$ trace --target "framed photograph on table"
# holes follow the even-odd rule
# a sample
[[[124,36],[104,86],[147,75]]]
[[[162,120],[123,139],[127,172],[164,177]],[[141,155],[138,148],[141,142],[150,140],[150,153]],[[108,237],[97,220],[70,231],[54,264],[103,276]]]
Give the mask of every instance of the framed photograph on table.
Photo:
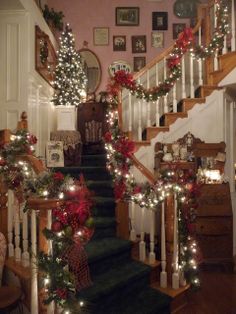
[[[142,35],[138,36],[131,36],[132,44],[132,53],[145,53],[146,51],[146,37],[145,35]]]
[[[168,12],[152,12],[152,30],[168,30]]]
[[[138,26],[139,24],[139,7],[117,7],[116,10],[116,26]]]
[[[107,27],[94,27],[93,32],[93,37],[94,45],[101,46],[105,46],[109,45],[109,28]]]
[[[151,43],[152,47],[157,48],[163,48],[164,46],[164,32],[152,32],[151,35]]]
[[[134,57],[133,67],[133,71],[136,72],[140,71],[146,64],[146,58],[144,57]]]
[[[179,34],[179,33],[183,32],[184,28],[185,30],[186,24],[184,23],[174,23],[173,26],[173,39],[177,39]]]
[[[126,51],[126,36],[122,36],[116,35],[118,36],[113,36],[113,51]]]
[[[64,167],[64,159],[63,142],[61,141],[48,141],[47,144],[46,149],[47,167]]]

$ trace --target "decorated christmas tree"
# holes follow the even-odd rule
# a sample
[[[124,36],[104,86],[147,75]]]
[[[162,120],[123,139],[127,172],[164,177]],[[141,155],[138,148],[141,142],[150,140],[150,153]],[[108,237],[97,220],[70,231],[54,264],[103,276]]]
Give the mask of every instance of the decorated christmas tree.
[[[63,33],[60,39],[60,46],[58,56],[58,64],[55,71],[55,79],[54,84],[55,92],[52,100],[55,106],[61,105],[68,106],[70,105],[77,106],[83,101],[83,99],[86,95],[86,87],[87,79],[83,69],[82,59],[79,53],[75,48],[75,40],[71,30],[67,24]]]

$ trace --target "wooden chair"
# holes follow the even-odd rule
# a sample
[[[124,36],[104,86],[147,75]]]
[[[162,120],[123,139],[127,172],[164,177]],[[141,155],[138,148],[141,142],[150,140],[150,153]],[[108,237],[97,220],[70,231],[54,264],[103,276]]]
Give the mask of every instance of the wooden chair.
[[[23,313],[21,298],[22,298],[22,292],[20,288],[15,286],[1,286],[3,270],[5,261],[7,245],[6,240],[3,234],[0,231],[0,314],[8,314],[12,311],[17,309],[19,313]]]

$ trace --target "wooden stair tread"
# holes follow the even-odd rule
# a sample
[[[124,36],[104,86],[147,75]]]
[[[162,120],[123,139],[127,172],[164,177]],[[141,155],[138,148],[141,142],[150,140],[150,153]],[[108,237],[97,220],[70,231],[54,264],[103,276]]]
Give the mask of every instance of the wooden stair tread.
[[[185,98],[181,101],[185,102],[189,102],[198,103],[199,102],[200,103],[205,102],[205,97],[202,97],[198,98]]]
[[[147,131],[148,129],[153,130],[168,131],[169,131],[169,127],[165,126],[161,126],[157,127],[153,126],[154,127],[147,127]]]
[[[175,112],[171,112],[169,113],[165,113],[165,116],[173,116],[182,117],[183,115],[183,117],[187,116],[187,114],[183,112],[179,112],[173,113]]]
[[[7,258],[5,262],[5,267],[6,267],[10,270],[16,275],[20,278],[22,279],[29,280],[31,279],[31,269],[28,265],[28,267],[24,267],[22,264],[22,262],[19,262],[15,261],[14,257],[9,257],[11,258]]]
[[[227,52],[227,53],[223,55],[219,55],[218,58],[221,59],[227,59],[228,58],[236,55],[236,51],[230,51],[232,52]]]
[[[190,285],[188,284],[183,287],[181,287],[178,289],[173,289],[172,287],[168,286],[166,287],[168,288],[164,288],[160,287],[160,283],[158,282],[151,284],[152,289],[153,288],[159,290],[159,291],[164,293],[168,295],[173,298],[175,298],[181,294],[187,291],[190,287]]]

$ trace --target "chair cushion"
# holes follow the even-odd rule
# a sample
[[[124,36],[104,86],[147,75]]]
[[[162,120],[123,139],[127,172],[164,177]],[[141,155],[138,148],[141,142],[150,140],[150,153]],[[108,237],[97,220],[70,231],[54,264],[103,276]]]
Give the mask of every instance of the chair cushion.
[[[22,292],[20,288],[15,286],[2,286],[4,287],[0,287],[0,310],[3,309],[7,308],[13,305],[18,303],[20,301],[22,294]]]

